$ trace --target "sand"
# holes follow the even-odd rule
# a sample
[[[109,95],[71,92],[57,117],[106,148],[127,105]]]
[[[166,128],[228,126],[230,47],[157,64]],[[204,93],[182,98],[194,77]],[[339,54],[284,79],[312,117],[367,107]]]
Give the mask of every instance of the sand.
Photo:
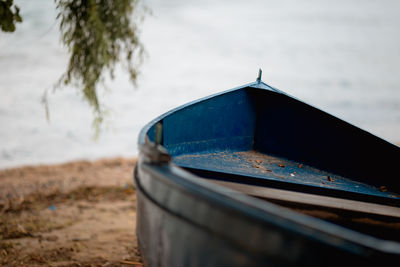
[[[132,180],[132,173],[136,159],[114,158],[95,161],[79,161],[56,165],[30,166],[4,170],[0,170],[0,265],[11,266],[142,266],[140,254],[138,250],[135,232],[136,208],[136,196]]]

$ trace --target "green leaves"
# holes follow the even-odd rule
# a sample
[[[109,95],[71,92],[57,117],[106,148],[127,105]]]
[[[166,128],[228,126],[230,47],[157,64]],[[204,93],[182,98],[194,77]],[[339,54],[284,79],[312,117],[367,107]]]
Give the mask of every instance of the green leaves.
[[[143,16],[135,13],[138,5],[138,0],[56,0],[58,13],[57,19],[60,19],[60,29],[63,43],[67,46],[71,54],[68,66],[66,71],[59,81],[58,86],[71,84],[81,88],[84,97],[92,108],[95,116],[93,123],[97,134],[98,134],[105,112],[100,103],[97,94],[99,83],[103,82],[105,72],[109,72],[111,78],[114,78],[114,69],[117,62],[121,62],[127,69],[130,75],[130,80],[135,84],[144,49],[138,38],[138,30],[135,22]]]
[[[15,30],[15,23],[20,22],[22,22],[22,18],[19,14],[19,9],[18,7],[14,5],[14,12],[12,9],[13,4],[13,0],[0,0],[0,27],[2,31],[7,32],[14,32]]]
[[[99,83],[103,83],[105,73],[108,72],[113,80],[116,63],[121,63],[127,70],[134,85],[138,75],[138,69],[143,57],[144,49],[138,38],[138,30],[136,22],[141,21],[148,10],[138,8],[139,0],[55,0],[58,14],[57,18],[60,22],[61,40],[68,48],[70,57],[66,72],[62,75],[55,87],[71,84],[80,89],[84,97],[92,108],[94,116],[93,123],[97,137],[106,112],[99,101],[97,93]],[[0,27],[3,32],[14,32],[16,22],[22,22],[19,12],[19,8],[13,4],[13,0],[0,0]],[[45,104],[47,118],[49,118],[46,93],[41,101]]]

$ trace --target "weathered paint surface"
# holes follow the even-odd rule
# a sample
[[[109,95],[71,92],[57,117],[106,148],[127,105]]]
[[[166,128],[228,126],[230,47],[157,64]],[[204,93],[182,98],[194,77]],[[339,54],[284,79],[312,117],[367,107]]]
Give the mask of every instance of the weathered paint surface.
[[[270,181],[270,187],[274,182],[274,186],[283,188],[296,185],[313,186],[317,190],[324,191],[328,190],[335,191],[337,195],[348,192],[365,195],[365,197],[372,196],[392,199],[393,201],[400,198],[398,194],[388,191],[382,192],[379,187],[349,179],[331,172],[321,170],[302,163],[271,155],[261,153],[253,150],[247,151],[223,151],[216,151],[211,153],[207,152],[190,154],[178,155],[173,158],[173,162],[179,166],[190,169],[199,173],[205,171],[238,175],[247,178],[240,181],[243,183],[256,183],[261,180],[265,185]],[[218,179],[218,174],[216,174],[211,178]]]
[[[171,112],[157,120],[163,122],[163,144],[178,165],[187,168],[215,171],[283,182],[313,186],[314,190],[325,188],[382,198],[389,198],[388,203],[400,206],[400,181],[397,168],[400,157],[400,148],[296,99],[261,82],[257,82],[231,91],[188,104]],[[269,165],[256,169],[246,158],[251,155]],[[154,123],[146,132],[151,140],[154,140]],[[284,161],[285,168],[278,168],[272,163],[276,160]],[[289,167],[300,164],[310,167],[301,169]],[[274,172],[263,172],[264,167]],[[234,163],[236,159],[240,160],[240,165]]]

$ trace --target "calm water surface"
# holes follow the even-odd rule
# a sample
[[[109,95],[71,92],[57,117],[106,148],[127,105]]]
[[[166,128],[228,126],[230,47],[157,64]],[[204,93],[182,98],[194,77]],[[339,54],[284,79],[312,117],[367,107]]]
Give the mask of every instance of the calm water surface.
[[[46,121],[44,109],[40,101],[45,90],[50,90],[66,67],[68,56],[66,50],[59,42],[58,24],[55,20],[56,13],[53,1],[15,1],[20,7],[24,22],[17,25],[17,31],[11,34],[0,33],[0,168],[29,164],[62,162],[68,160],[137,155],[137,137],[140,130],[151,119],[172,108],[194,99],[254,81],[259,68],[263,69],[263,80],[268,83],[304,101],[371,132],[391,142],[400,142],[400,1],[349,0],[331,1],[312,0],[298,1],[220,1],[154,0],[144,1],[154,14],[147,17],[141,28],[141,36],[148,54],[135,90],[130,83],[125,73],[118,69],[115,81],[108,81],[109,90],[102,90],[100,94],[103,101],[111,110],[102,135],[96,142],[92,139],[91,112],[76,88],[68,88],[49,94],[51,122]]]

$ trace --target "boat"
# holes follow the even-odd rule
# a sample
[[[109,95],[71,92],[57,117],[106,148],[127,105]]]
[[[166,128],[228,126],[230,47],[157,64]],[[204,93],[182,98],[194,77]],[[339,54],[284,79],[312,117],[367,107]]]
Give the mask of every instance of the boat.
[[[341,264],[357,264],[356,266],[378,266],[400,261],[400,148],[395,145],[285,93],[263,82],[260,74],[255,82],[197,100],[172,110],[152,121],[144,127],[139,135],[139,159],[134,171],[134,180],[137,193],[137,222],[136,231],[145,266],[231,266],[337,266]]]

